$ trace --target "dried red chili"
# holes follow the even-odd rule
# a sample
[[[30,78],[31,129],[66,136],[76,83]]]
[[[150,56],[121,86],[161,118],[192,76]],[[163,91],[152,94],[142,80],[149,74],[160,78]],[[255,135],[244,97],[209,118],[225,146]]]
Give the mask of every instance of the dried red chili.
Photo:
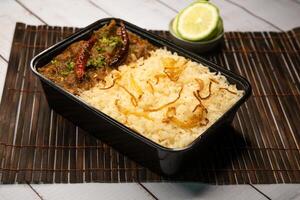
[[[114,56],[114,57],[109,60],[108,65],[112,67],[113,66],[115,66],[119,64],[123,61],[126,56],[128,52],[129,46],[129,39],[128,34],[126,30],[125,26],[123,22],[121,22],[120,25],[120,31],[121,37],[123,44],[123,46],[119,49],[118,50]]]
[[[84,43],[77,56],[75,66],[75,71],[76,77],[80,80],[82,79],[84,75],[87,62],[90,56],[90,52],[96,41],[96,39],[95,37],[91,37],[89,40]]]

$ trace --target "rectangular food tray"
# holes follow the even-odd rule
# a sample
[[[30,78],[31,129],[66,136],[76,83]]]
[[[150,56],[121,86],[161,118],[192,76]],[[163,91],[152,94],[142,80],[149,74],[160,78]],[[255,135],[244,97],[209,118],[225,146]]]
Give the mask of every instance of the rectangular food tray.
[[[145,39],[157,47],[165,47],[170,51],[175,52],[184,57],[207,66],[212,72],[219,72],[226,77],[230,84],[236,84],[237,88],[245,91],[243,97],[237,102],[221,117],[203,133],[188,146],[183,148],[177,149],[167,148],[160,145],[143,136],[96,109],[88,105],[77,97],[40,74],[37,69],[49,63],[55,56],[59,54],[74,42],[89,38],[93,32],[108,23],[113,19],[118,22],[122,19],[111,18],[104,18],[84,28],[58,43],[45,50],[33,58],[31,62],[31,69],[39,78],[42,84],[49,106],[55,110],[55,111],[109,145],[141,164],[156,172],[168,175],[172,175],[178,172],[182,168],[183,163],[187,164],[193,160],[195,150],[201,146],[203,140],[208,136],[219,129],[222,125],[231,123],[237,110],[246,100],[251,94],[251,87],[248,81],[244,78],[213,63],[204,59],[197,55],[187,51],[160,37],[130,23],[122,20],[128,30]]]

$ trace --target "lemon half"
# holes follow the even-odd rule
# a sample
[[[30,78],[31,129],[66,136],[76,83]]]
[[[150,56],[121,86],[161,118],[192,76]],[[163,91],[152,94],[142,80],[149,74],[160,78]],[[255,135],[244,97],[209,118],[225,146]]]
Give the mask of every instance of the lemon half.
[[[196,41],[201,40],[207,38],[211,34],[212,34],[215,29],[217,29],[219,18],[219,13],[218,8],[211,4],[206,2],[197,2],[193,4],[186,8],[179,14],[177,24],[177,31],[176,31],[181,38],[192,41]]]

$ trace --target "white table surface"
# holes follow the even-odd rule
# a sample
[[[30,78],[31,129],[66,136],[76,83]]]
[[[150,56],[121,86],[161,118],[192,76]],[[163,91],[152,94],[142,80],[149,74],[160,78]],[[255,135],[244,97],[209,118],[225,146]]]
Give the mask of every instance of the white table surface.
[[[67,0],[0,0],[0,96],[1,98],[6,74],[13,34],[16,22],[22,22],[35,25],[43,24],[65,26],[70,26],[83,27],[101,18],[112,16],[122,18],[144,28],[167,30],[169,21],[174,17],[177,12],[192,2],[191,0],[73,0],[75,1]],[[0,185],[0,200],[5,199],[43,199],[47,200],[62,199],[87,199],[89,200],[98,199],[210,199],[300,199],[300,184],[244,185],[235,185],[219,186],[200,183],[142,183],[143,187],[139,184],[135,183],[105,184],[107,183],[85,183],[83,184],[48,184],[32,185],[26,184],[4,185]],[[300,26],[300,0],[213,0],[212,2],[216,4],[220,9],[224,21],[225,31],[277,31],[288,30]]]

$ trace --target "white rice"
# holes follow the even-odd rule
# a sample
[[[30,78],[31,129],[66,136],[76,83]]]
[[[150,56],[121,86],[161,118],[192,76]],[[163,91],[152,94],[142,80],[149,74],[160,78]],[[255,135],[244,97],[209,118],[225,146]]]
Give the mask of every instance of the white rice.
[[[80,94],[80,97],[89,104],[141,134],[159,144],[166,147],[173,148],[179,148],[187,146],[198,137],[219,118],[243,96],[244,91],[237,90],[235,85],[230,85],[224,76],[210,72],[208,68],[198,63],[186,59],[170,52],[164,49],[157,49],[145,60],[141,59],[136,62],[129,65],[124,65],[112,71],[110,75],[106,77],[105,83],[100,83],[94,87]],[[205,125],[205,119],[201,119],[201,124],[197,122],[197,125],[190,128],[187,128],[167,120],[167,111],[173,106],[176,110],[176,118],[182,122],[181,124],[189,124],[188,120],[194,115],[193,110],[200,101],[192,94],[199,89],[199,83],[195,80],[200,78],[205,85],[200,92],[201,97],[206,97],[209,93],[209,84],[211,84],[211,94],[209,98],[201,100],[202,104],[207,110],[205,117],[209,123]],[[164,61],[170,58],[181,64],[181,72],[178,80],[174,81],[170,80],[164,72],[166,65]],[[155,111],[152,110],[175,100],[179,95],[181,88],[180,98],[174,103]],[[111,86],[115,85],[109,89],[103,90],[102,88]],[[115,84],[112,81],[118,77]],[[158,81],[157,76],[161,76]]]

